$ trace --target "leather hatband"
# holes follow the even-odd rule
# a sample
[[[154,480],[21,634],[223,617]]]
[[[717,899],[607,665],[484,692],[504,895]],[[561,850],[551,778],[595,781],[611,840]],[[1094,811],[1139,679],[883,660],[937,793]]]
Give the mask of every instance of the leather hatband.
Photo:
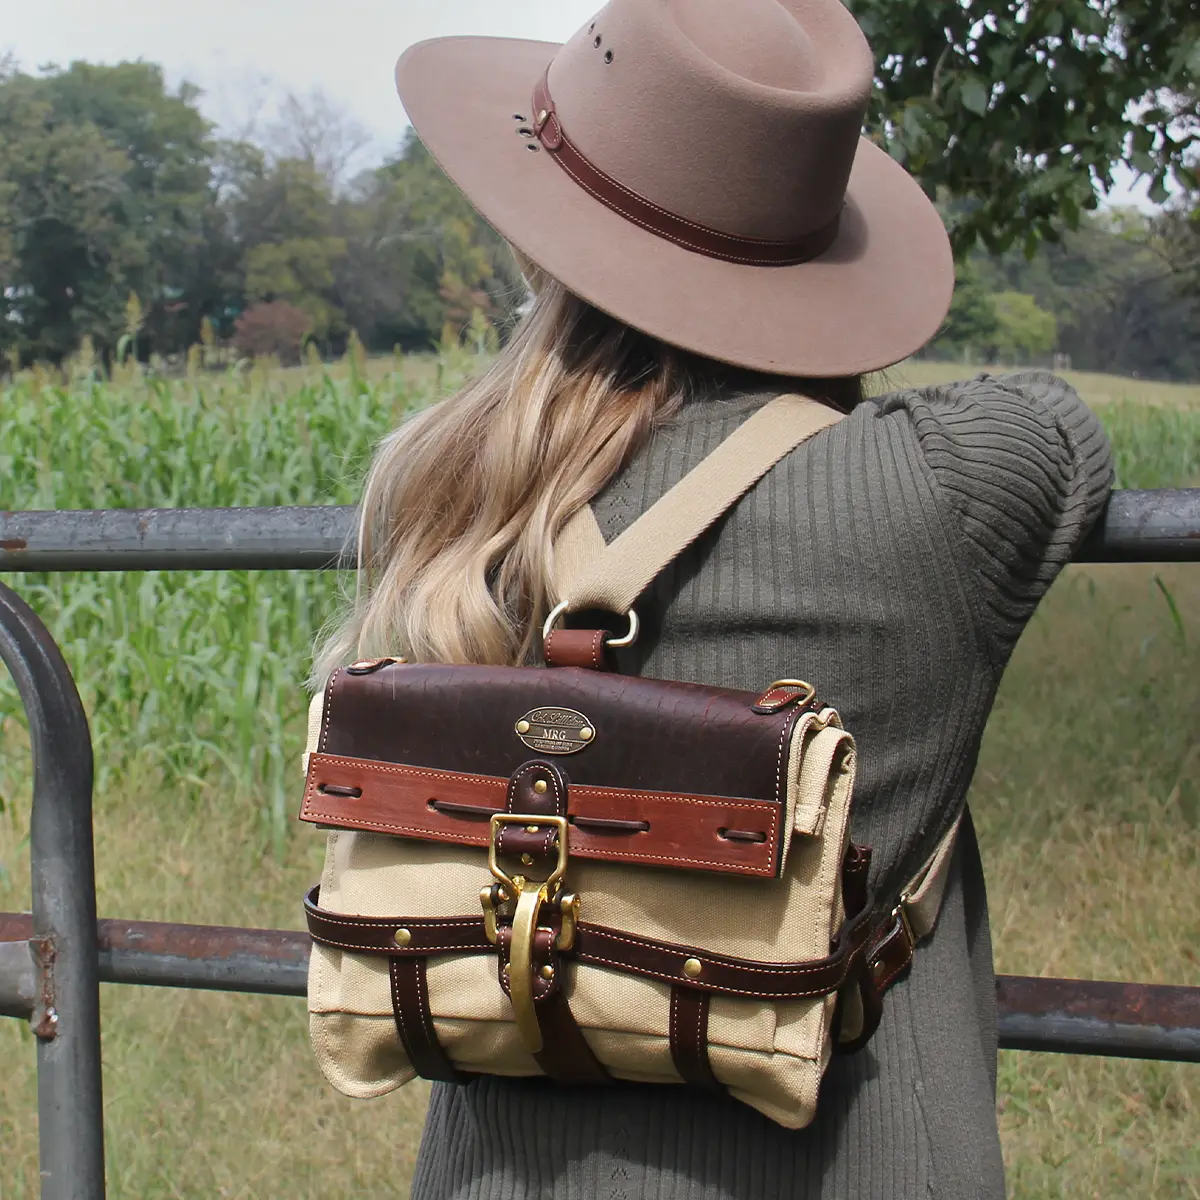
[[[771,240],[729,234],[675,214],[625,186],[594,164],[568,137],[559,118],[548,86],[548,70],[536,86],[533,96],[535,119],[533,130],[541,145],[581,189],[627,220],[680,247],[715,259],[755,266],[792,266],[814,259],[828,249],[837,236],[840,214],[819,228],[793,240]]]

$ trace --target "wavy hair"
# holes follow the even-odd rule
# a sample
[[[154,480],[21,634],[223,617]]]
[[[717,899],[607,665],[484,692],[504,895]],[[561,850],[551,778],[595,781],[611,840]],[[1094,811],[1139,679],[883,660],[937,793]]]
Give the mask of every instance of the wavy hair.
[[[554,538],[570,516],[600,492],[691,393],[710,388],[733,369],[662,344],[595,309],[550,279],[540,280],[529,312],[485,375],[454,396],[411,417],[383,441],[369,470],[359,512],[357,589],[351,608],[318,647],[313,680],[319,682],[350,658],[394,654],[413,661],[512,665],[530,661],[540,623],[556,597]],[[847,405],[859,398],[858,380],[832,380],[815,392]],[[779,390],[798,390],[775,377]]]

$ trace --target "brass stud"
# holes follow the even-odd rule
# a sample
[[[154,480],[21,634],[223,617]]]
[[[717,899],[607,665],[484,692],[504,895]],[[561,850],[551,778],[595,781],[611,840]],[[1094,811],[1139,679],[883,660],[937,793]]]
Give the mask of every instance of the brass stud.
[[[523,735],[528,733],[531,727],[529,722],[526,720],[520,720],[515,727],[517,733]]]
[[[886,973],[887,968],[884,960],[878,960],[872,964],[871,970],[872,975],[877,981],[883,978]]]
[[[411,931],[406,928],[401,928],[396,931],[393,941],[400,947],[405,947],[409,945],[412,939]]]
[[[526,826],[525,829],[526,832],[532,834],[537,834],[539,831],[539,826],[532,824]]]
[[[548,110],[544,109],[539,112],[537,120],[539,125],[541,125],[545,123],[549,116]]]
[[[591,740],[594,736],[594,730],[590,727],[584,726],[579,731],[578,735],[581,740],[586,742]]]
[[[548,789],[547,781],[539,779],[533,785],[534,792],[540,795],[546,793]]]
[[[703,968],[703,964],[697,958],[688,958],[683,965],[683,973],[688,977],[694,979],[701,975]]]
[[[503,966],[502,974],[506,977],[510,976],[511,972],[511,964],[506,962]]]
[[[554,967],[546,963],[540,970],[541,977],[548,981],[553,979],[555,974]]]
[[[524,865],[529,866],[533,865],[534,860],[531,854],[527,853],[523,853],[521,856],[521,860]]]

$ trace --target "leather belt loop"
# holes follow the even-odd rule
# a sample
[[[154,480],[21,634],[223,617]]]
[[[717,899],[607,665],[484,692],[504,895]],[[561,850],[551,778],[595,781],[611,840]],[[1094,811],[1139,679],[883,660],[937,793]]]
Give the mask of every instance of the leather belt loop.
[[[838,232],[840,213],[823,226],[796,239],[786,240],[761,239],[726,233],[672,213],[614,179],[593,163],[569,138],[558,115],[549,89],[548,69],[533,93],[534,131],[540,143],[578,186],[625,219],[682,248],[714,258],[748,265],[769,266],[796,265],[816,258],[831,246]]]
[[[424,957],[402,958],[393,957],[388,961],[393,1012],[398,1032],[410,1062],[419,1075],[428,1080],[455,1083],[463,1082],[463,1078],[453,1066],[438,1039],[433,1023],[426,979],[426,961]]]
[[[709,994],[681,986],[671,988],[669,1027],[669,1039],[672,1061],[684,1082],[710,1090],[724,1091],[712,1070],[708,1052],[708,1025],[710,1001]]]

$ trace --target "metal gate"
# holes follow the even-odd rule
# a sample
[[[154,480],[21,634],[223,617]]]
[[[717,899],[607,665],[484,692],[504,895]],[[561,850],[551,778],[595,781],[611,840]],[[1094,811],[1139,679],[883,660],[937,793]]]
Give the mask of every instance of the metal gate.
[[[30,608],[9,588],[0,583],[0,656],[14,677],[29,723],[34,770],[30,842],[32,866],[32,914],[0,913],[0,1015],[30,1020],[37,1042],[40,1161],[43,1200],[99,1200],[105,1195],[99,982],[303,996],[310,942],[306,933],[97,919],[92,832],[92,751],[88,723],[73,679],[51,635]],[[344,508],[0,513],[0,572],[323,569],[353,565],[353,510]],[[1001,976],[997,978],[1000,1042],[1003,1048],[1200,1062],[1200,988]],[[1200,489],[1115,493],[1079,561],[1200,562]]]

